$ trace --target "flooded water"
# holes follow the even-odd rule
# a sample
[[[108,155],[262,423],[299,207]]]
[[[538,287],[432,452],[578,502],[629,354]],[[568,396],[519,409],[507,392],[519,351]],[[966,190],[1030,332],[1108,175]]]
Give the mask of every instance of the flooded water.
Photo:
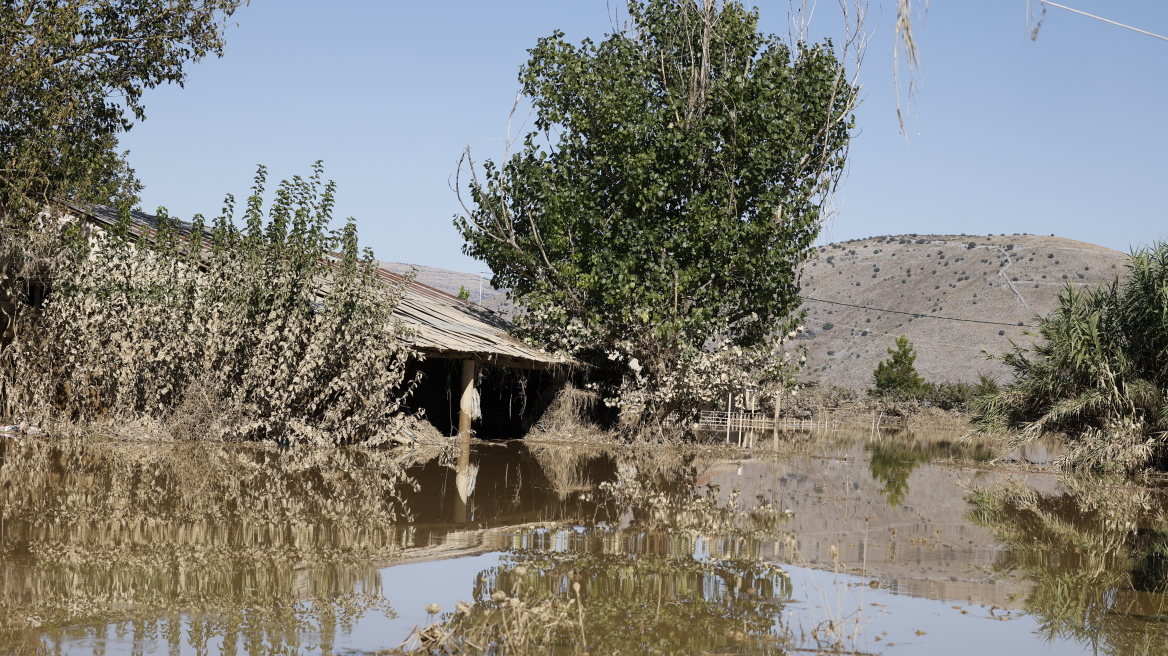
[[[542,631],[558,652],[603,654],[712,653],[1005,654],[1168,654],[1168,496],[1156,489],[1043,474],[1002,474],[982,465],[990,450],[935,434],[788,434],[779,448],[750,450],[570,447],[516,442],[476,445],[468,454],[452,449],[393,451],[280,449],[265,446],[101,444],[3,438],[0,442],[0,654],[141,655],[365,654],[399,647],[418,626],[429,651],[514,652],[506,630]]]

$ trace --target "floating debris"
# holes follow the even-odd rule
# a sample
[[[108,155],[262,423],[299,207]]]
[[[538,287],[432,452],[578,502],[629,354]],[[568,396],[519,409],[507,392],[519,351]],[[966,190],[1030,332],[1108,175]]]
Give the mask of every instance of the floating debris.
[[[4,433],[10,436],[14,435],[34,435],[43,433],[39,428],[33,426],[23,425],[4,425],[0,427],[0,433]]]

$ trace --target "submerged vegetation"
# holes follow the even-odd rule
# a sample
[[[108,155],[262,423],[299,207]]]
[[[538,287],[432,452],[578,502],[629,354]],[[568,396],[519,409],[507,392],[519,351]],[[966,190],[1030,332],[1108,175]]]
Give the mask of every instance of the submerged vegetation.
[[[50,428],[63,421],[96,432],[127,427],[182,438],[241,439],[317,445],[386,444],[409,421],[401,405],[415,382],[406,378],[408,331],[391,316],[402,292],[377,278],[372,253],[360,253],[353,221],[337,232],[330,228],[334,198],[333,183],[322,184],[319,164],[311,178],[282,182],[264,216],[264,169],[259,172],[239,227],[234,223],[232,198],[228,198],[224,214],[207,227],[199,216],[185,231],[162,212],[156,228],[135,239],[128,216],[112,231],[95,231],[76,223],[57,228],[56,217],[45,217],[42,233],[56,238],[38,262],[53,291],[41,303],[22,303],[15,317],[13,338],[0,352],[0,418]]]
[[[1041,339],[1029,348],[1018,346],[1000,358],[1015,371],[1015,379],[996,392],[981,396],[976,405],[979,425],[984,431],[1006,433],[1005,441],[1014,446],[1032,441],[1047,433],[1065,434],[1069,446],[1062,464],[1073,467],[1126,472],[1163,467],[1168,461],[1168,242],[1158,242],[1133,254],[1126,274],[1105,287],[1085,290],[1069,284],[1060,294],[1058,307],[1040,322],[1036,335]]]

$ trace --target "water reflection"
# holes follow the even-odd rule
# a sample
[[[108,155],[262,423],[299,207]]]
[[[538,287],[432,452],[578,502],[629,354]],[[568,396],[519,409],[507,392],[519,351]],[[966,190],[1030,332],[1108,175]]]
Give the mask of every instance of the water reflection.
[[[1009,549],[997,567],[1021,572],[1034,586],[1025,598],[1023,607],[1037,619],[1042,632],[1049,638],[1069,638],[1088,645],[1099,654],[1168,654],[1168,493],[1164,490],[1071,477],[1060,478],[1058,491],[1041,492],[1016,479],[974,494],[973,521],[991,528]]]
[[[1161,653],[1167,611],[1168,510],[1161,492],[1129,486],[1097,486],[1040,475],[1003,487],[979,464],[991,455],[983,445],[956,443],[949,435],[836,433],[786,435],[778,452],[769,443],[758,451],[498,444],[410,451],[318,450],[229,445],[149,445],[0,440],[0,654],[30,647],[71,654],[328,654],[393,647],[404,640],[428,599],[408,608],[390,606],[385,573],[470,555],[494,559],[441,582],[470,604],[460,613],[449,600],[430,631],[481,631],[472,640],[508,638],[494,625],[516,595],[545,628],[550,649],[586,643],[605,653],[789,652],[801,648],[880,651],[894,622],[862,629],[847,612],[819,610],[793,572],[825,572],[824,586],[871,593],[896,618],[896,598],[925,600],[952,617],[895,639],[900,654],[976,619],[998,619],[1004,610],[1024,609],[1055,644],[1075,643],[1109,653]],[[952,649],[956,655],[986,648],[975,640]]]
[[[865,449],[870,453],[868,467],[872,478],[882,484],[879,491],[890,506],[900,506],[909,491],[908,477],[924,463],[947,459],[960,458],[976,462],[985,462],[995,457],[992,450],[986,443],[960,443],[950,439],[930,440],[918,440],[914,435],[892,432],[883,434],[866,442]]]
[[[446,614],[442,624],[431,626],[416,636],[415,648],[424,653],[539,653],[558,650],[573,653],[597,649],[609,653],[695,653],[751,646],[753,653],[782,653],[793,635],[781,621],[781,612],[791,599],[792,584],[784,569],[763,559],[763,541],[774,536],[788,516],[769,503],[740,504],[738,493],[721,494],[717,486],[694,487],[700,459],[606,454],[599,456],[536,448],[535,453],[559,484],[552,487],[561,495],[596,496],[593,517],[570,528],[526,527],[510,533],[511,545],[498,566],[480,572],[471,585],[470,605]],[[609,461],[616,478],[591,486],[581,484],[592,459]]]
[[[87,444],[28,440],[0,440],[0,623],[5,639],[22,639],[21,630],[40,629],[50,643],[124,635],[136,640],[173,640],[177,611],[188,614],[183,639],[194,653],[206,653],[208,639],[223,653],[258,653],[246,645],[263,645],[273,653],[300,653],[306,633],[326,651],[336,630],[375,609],[385,613],[376,564],[401,552],[410,514],[400,499],[400,488],[412,485],[403,470],[417,455],[341,450],[283,450],[251,446]]]

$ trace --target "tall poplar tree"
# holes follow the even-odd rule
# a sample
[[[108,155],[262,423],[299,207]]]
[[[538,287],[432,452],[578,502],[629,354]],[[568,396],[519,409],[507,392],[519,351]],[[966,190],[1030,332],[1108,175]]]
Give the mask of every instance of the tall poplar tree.
[[[710,0],[630,0],[628,27],[596,43],[569,44],[559,32],[538,41],[520,72],[523,93],[534,108],[535,129],[505,160],[474,165],[468,152],[460,171],[471,175],[463,194],[465,213],[455,220],[466,242],[464,251],[491,267],[494,287],[507,288],[525,311],[519,322],[532,336],[609,369],[620,368],[650,390],[717,344],[751,349],[788,330],[800,303],[796,273],[808,257],[824,218],[824,203],[844,166],[856,94],[831,42],[790,44],[758,31],[758,14],[737,2]],[[665,395],[644,408],[658,418],[681,408],[678,399]]]

